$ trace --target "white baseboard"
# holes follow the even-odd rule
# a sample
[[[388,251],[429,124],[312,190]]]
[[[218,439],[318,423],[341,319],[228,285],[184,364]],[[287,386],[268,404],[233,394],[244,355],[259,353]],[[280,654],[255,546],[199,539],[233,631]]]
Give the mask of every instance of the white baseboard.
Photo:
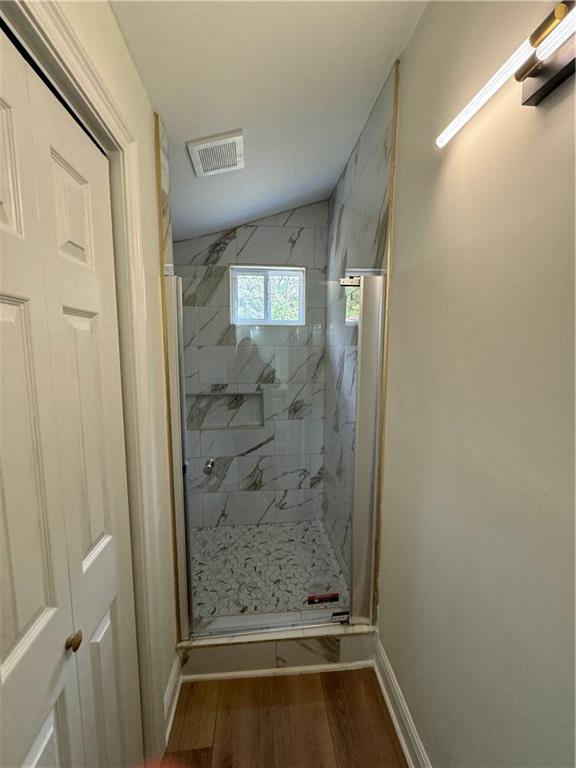
[[[410,768],[433,768],[418,732],[402,692],[384,648],[379,639],[376,644],[375,659],[375,672],[386,702],[407,761]]]
[[[163,699],[166,734],[166,745],[168,742],[176,708],[179,693],[181,685],[181,677],[180,673],[181,667],[181,661],[178,655],[176,656],[173,663],[167,685],[165,690]]]
[[[313,665],[281,667],[277,668],[257,669],[228,672],[204,673],[182,675],[181,682],[191,682],[203,680],[211,680],[261,677],[281,675],[283,676],[292,675],[311,674],[323,672],[352,670],[369,667],[373,668],[374,664],[372,660],[365,660],[361,661],[344,663],[333,663]]]

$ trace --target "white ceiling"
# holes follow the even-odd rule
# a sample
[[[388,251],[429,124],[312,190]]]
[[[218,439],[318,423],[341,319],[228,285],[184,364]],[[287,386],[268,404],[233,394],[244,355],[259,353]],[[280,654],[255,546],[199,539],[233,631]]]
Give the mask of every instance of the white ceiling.
[[[420,2],[187,2],[126,0],[110,3],[153,104],[166,124],[169,138],[175,240],[219,230],[256,218],[329,197],[395,58],[400,54],[424,7]],[[184,142],[237,129],[244,129],[246,169],[204,178],[195,177]]]

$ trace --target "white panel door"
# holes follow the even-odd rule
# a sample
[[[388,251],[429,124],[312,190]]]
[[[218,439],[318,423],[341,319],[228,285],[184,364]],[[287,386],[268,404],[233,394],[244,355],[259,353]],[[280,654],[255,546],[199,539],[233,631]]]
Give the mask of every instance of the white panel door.
[[[125,457],[108,160],[37,77],[29,71],[29,90],[33,121],[34,161],[38,182],[38,205],[43,232],[42,249],[45,276],[52,376],[56,402],[58,445],[74,627],[83,632],[83,642],[77,653],[85,754],[87,766],[125,766],[140,758],[140,711]]]
[[[26,65],[4,37],[0,36],[0,365],[0,691],[1,697],[0,766],[39,766],[80,765],[84,763],[76,659],[64,648],[67,636],[73,632],[62,497],[60,490],[56,421],[58,416],[51,383],[49,340],[41,250],[44,235],[38,217]]]
[[[2,551],[2,766],[55,765],[112,767],[136,765],[141,758],[141,725],[128,512],[108,163],[106,158],[6,40],[2,39],[2,106],[3,151],[0,220],[3,231],[0,296],[0,327],[2,331]],[[63,650],[67,635],[81,631],[83,638],[75,653]]]

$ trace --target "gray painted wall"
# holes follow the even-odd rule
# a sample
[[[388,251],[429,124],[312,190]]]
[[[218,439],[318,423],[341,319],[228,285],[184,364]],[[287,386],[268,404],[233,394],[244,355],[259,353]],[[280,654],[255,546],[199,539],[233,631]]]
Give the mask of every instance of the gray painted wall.
[[[434,148],[435,137],[550,10],[549,3],[430,2],[401,61],[397,196],[390,311],[389,381],[385,449],[380,624],[381,637],[434,768],[476,766],[487,768],[574,766],[574,621],[574,78],[536,109],[520,106],[520,87],[512,80],[442,152]]]

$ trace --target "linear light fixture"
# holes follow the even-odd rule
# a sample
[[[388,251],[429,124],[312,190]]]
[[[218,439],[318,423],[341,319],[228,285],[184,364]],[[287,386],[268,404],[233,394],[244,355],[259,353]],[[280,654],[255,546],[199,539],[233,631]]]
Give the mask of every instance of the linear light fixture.
[[[444,147],[469,121],[489,100],[520,67],[530,58],[534,50],[527,39],[513,54],[468,104],[436,139],[436,145],[440,148]]]
[[[476,95],[436,139],[436,147],[443,148],[514,74],[522,72],[524,78],[536,67],[556,52],[576,30],[576,9],[569,12],[566,3],[560,3],[527,40],[526,39]]]
[[[565,18],[544,40],[536,49],[536,56],[539,61],[544,62],[558,50],[576,31],[576,8],[574,8]]]

